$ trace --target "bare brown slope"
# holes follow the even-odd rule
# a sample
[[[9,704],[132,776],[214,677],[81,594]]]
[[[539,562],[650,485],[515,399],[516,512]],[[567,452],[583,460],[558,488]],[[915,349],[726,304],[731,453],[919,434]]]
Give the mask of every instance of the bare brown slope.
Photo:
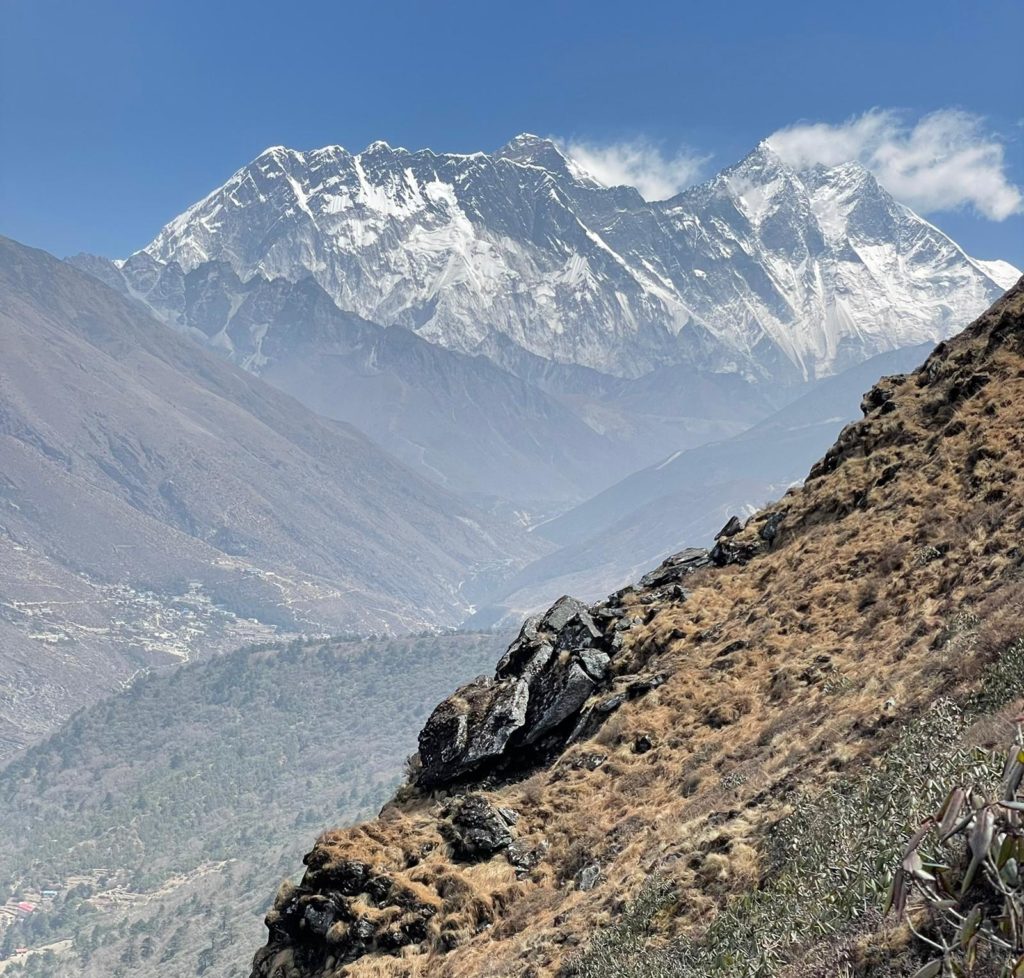
[[[864,398],[865,418],[847,429],[804,484],[719,543],[710,565],[686,574],[686,564],[649,577],[647,585],[617,597],[609,629],[624,636],[618,649],[599,636],[588,647],[612,652],[608,673],[573,720],[637,677],[666,677],[662,685],[621,705],[586,739],[573,740],[567,722],[530,746],[528,727],[498,729],[499,714],[514,727],[523,711],[509,708],[508,663],[495,679],[469,686],[435,713],[436,729],[453,731],[449,752],[427,737],[425,779],[436,789],[405,788],[374,822],[324,835],[309,856],[302,886],[284,888],[268,918],[270,942],[256,957],[256,977],[551,975],[595,928],[613,919],[654,872],[667,879],[679,894],[673,915],[658,922],[665,935],[700,932],[730,896],[758,884],[765,831],[783,814],[796,786],[815,789],[874,758],[901,728],[939,695],[968,690],[983,663],[1019,625],[1024,518],[1024,280],[960,336],[938,348],[920,369],[907,377],[885,378]],[[971,644],[947,642],[949,623],[965,612],[978,613],[984,626]],[[493,756],[467,763],[466,732],[500,745]],[[554,642],[556,670],[579,654],[560,634]],[[465,778],[445,781],[434,762],[444,755]],[[467,852],[467,836],[496,852]]]

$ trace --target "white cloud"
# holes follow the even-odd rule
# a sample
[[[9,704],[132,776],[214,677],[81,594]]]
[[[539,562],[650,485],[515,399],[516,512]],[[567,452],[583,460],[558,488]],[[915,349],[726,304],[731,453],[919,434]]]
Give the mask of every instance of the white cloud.
[[[893,195],[919,211],[928,212],[971,206],[982,215],[998,222],[1024,210],[1024,194],[1007,176],[1003,143],[985,129],[983,118],[960,110],[947,109],[934,112],[911,124],[900,114],[890,110],[875,109],[836,125],[824,123],[801,123],[779,130],[768,140],[777,153],[793,166],[832,165],[853,160],[861,161]]]
[[[601,145],[584,141],[569,141],[562,144],[565,152],[600,182],[608,186],[626,185],[635,187],[646,200],[661,200],[671,197],[697,181],[708,158],[683,149],[672,155],[666,155],[659,146],[648,140],[640,138]]]

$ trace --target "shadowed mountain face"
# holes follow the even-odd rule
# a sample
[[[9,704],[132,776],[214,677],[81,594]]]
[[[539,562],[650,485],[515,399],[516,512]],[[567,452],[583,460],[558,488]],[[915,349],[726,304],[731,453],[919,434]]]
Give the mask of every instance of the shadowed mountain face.
[[[273,632],[380,631],[459,623],[471,609],[482,581],[537,554],[537,545],[415,474],[349,426],[321,419],[289,397],[167,328],[97,280],[46,254],[0,240],[0,458],[0,639],[6,683],[0,701],[0,754],[32,739],[70,711],[145,666],[237,645]]]
[[[411,467],[448,488],[493,504],[498,501],[521,509],[563,507],[591,495],[600,459],[619,458],[619,468],[606,475],[604,485],[644,463],[644,446],[633,450],[624,433],[601,434],[553,395],[480,356],[472,357],[431,344],[401,327],[384,328],[339,309],[311,277],[292,282],[255,276],[244,283],[226,263],[208,263],[185,274],[177,264],[162,266],[142,252],[121,266],[90,256],[77,256],[70,261],[142,301],[170,326],[190,334],[324,416],[352,423]]]
[[[761,418],[783,397],[734,375],[706,374],[685,366],[664,368],[632,381],[577,366],[546,361],[499,340],[487,355],[470,356],[429,342],[401,326],[384,328],[339,309],[310,276],[294,282],[255,275],[243,282],[226,262],[208,262],[186,273],[175,263],[161,265],[142,251],[121,264],[82,254],[68,260],[142,303],[165,323],[190,335],[293,396],[322,415],[352,423],[421,474],[490,507],[513,510],[531,521],[579,502],[664,454],[665,444],[685,448],[732,433]]]

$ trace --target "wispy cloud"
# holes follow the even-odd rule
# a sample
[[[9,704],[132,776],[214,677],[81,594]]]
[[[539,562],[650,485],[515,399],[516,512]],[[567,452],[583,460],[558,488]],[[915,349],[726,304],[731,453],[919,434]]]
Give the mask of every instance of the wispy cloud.
[[[648,139],[639,138],[603,144],[579,140],[562,141],[563,150],[599,181],[607,186],[627,185],[635,187],[646,200],[662,200],[672,196],[698,181],[709,158],[684,149],[669,155],[658,145]]]
[[[938,110],[910,123],[904,115],[892,110],[874,109],[837,125],[825,123],[800,123],[775,132],[768,140],[777,153],[794,166],[807,166],[816,163],[832,165],[857,159],[870,169],[886,189],[913,208],[927,213],[969,206],[988,218],[999,222],[1024,210],[1024,194],[1008,177],[1003,143],[986,128],[983,117],[955,109]]]

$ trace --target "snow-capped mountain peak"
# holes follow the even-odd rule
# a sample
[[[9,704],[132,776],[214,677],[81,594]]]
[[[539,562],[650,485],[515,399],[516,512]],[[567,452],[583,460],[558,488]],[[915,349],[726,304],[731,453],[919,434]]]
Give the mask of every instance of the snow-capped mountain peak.
[[[243,281],[256,274],[295,281],[311,275],[341,308],[383,325],[402,325],[441,345],[465,352],[490,354],[501,348],[632,377],[673,362],[791,382],[829,373],[883,350],[940,338],[989,304],[1017,270],[969,259],[949,238],[891,197],[857,162],[797,172],[765,142],[706,183],[663,202],[648,203],[630,188],[603,186],[550,140],[524,132],[493,154],[444,154],[395,148],[380,140],[355,155],[337,145],[304,152],[272,146],[162,230],[144,252],[160,263],[176,262],[187,272],[209,261],[226,261]]]
[[[500,148],[495,155],[498,159],[505,159],[517,163],[539,167],[560,178],[567,179],[583,187],[602,188],[603,184],[577,161],[563,152],[553,140],[528,133],[522,133]]]

